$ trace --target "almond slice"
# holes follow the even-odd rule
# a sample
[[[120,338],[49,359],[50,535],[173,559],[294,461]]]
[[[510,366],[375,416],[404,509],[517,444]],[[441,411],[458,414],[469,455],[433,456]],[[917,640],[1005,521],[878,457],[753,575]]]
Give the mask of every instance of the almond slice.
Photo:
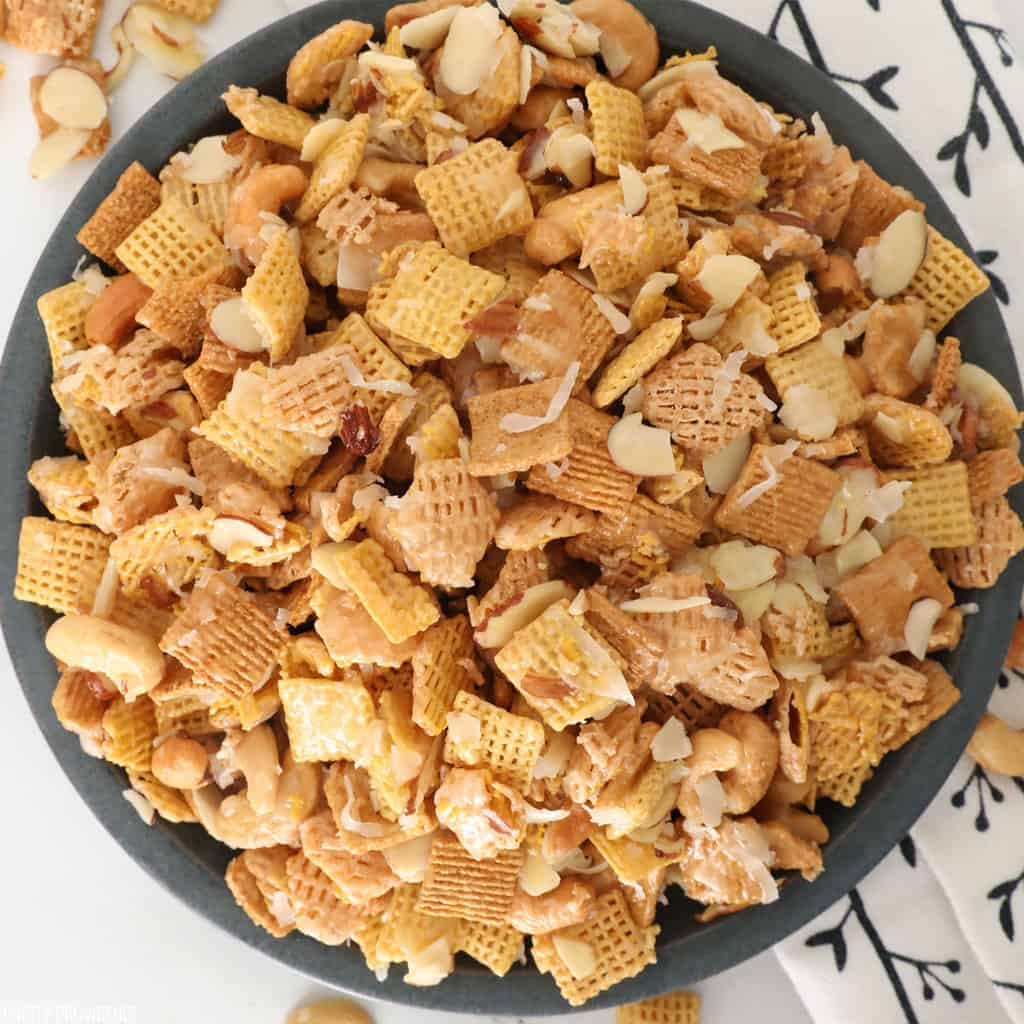
[[[678,718],[672,717],[667,720],[652,740],[651,751],[653,761],[661,763],[684,759],[692,754],[692,744],[684,725]]]
[[[304,137],[300,155],[302,161],[311,162],[315,161],[345,127],[346,123],[343,119],[335,117],[329,117],[317,123]]]
[[[640,476],[671,476],[677,471],[671,445],[671,436],[667,430],[646,425],[642,421],[642,413],[633,413],[623,417],[609,431],[607,442],[609,453],[616,464],[627,472]]]
[[[227,152],[224,147],[227,135],[206,136],[196,143],[186,158],[182,175],[184,180],[196,184],[212,184],[226,181],[242,164],[241,158]]]
[[[752,445],[750,433],[740,435],[719,451],[705,458],[702,463],[702,470],[709,490],[714,494],[725,494],[738,477],[748,457]]]
[[[58,67],[47,75],[40,88],[39,101],[41,110],[64,128],[91,130],[98,128],[107,116],[108,104],[103,91],[92,77],[80,70],[69,67]]]
[[[509,641],[514,633],[530,624],[551,605],[563,598],[567,599],[573,596],[573,589],[565,581],[555,580],[531,586],[511,604],[496,614],[492,614],[486,621],[483,628],[476,631],[474,638],[479,646],[489,649],[504,647]]]
[[[661,71],[638,88],[637,95],[644,103],[651,98],[658,92],[668,86],[676,84],[686,78],[696,74],[706,74],[715,72],[717,67],[716,62],[711,60],[693,60],[666,68]],[[613,77],[617,77],[610,67],[609,71]]]
[[[685,131],[688,141],[709,155],[722,150],[744,148],[746,144],[740,137],[726,127],[718,114],[705,114],[693,108],[679,108],[673,116],[681,128]]]
[[[119,23],[111,30],[111,38],[117,51],[117,59],[113,67],[105,71],[104,82],[104,90],[108,95],[118,88],[130,71],[134,64],[136,53],[134,46],[130,43],[124,31],[123,25]]]
[[[907,210],[900,214],[882,233],[874,247],[871,263],[870,288],[875,295],[884,299],[892,297],[901,292],[910,284],[925,258],[928,238],[926,218],[921,211]]]
[[[400,28],[400,40],[403,45],[416,49],[433,50],[440,46],[448,35],[452,23],[459,10],[459,5],[449,6],[411,20]]]
[[[552,942],[557,953],[575,980],[582,980],[592,975],[597,970],[597,959],[594,949],[589,943],[563,935],[555,933],[552,936]]]
[[[485,4],[477,7],[467,8],[460,7],[452,20],[440,61],[438,72],[442,82],[452,92],[459,95],[468,95],[476,91],[487,76],[493,71],[500,56],[500,52],[497,46],[502,29],[497,9]]]
[[[46,179],[65,167],[78,156],[89,140],[91,132],[87,130],[59,127],[40,141],[29,160],[29,173],[32,178],[38,180]]]
[[[910,609],[905,623],[904,636],[907,650],[916,658],[922,659],[926,656],[933,629],[943,611],[942,603],[933,598],[925,598],[915,602]]]
[[[204,59],[192,29],[192,23],[183,17],[157,8],[148,4],[134,4],[128,8],[122,21],[124,33],[129,42],[160,72],[176,80],[181,80],[201,65]]]
[[[645,179],[637,169],[631,164],[619,164],[620,183],[623,195],[623,209],[626,214],[632,216],[640,213],[646,205],[648,200],[648,189]]]
[[[224,301],[217,305],[210,314],[210,328],[219,340],[229,346],[243,352],[258,353],[264,350],[264,341],[253,320],[244,301],[239,296]]]
[[[528,853],[519,874],[518,885],[528,896],[540,896],[555,889],[560,884],[561,878],[558,872],[539,855],[535,853]]]
[[[613,80],[618,78],[632,65],[633,57],[623,44],[619,38],[607,33],[601,33],[599,45],[599,51],[610,76]]]
[[[737,254],[724,255],[716,254],[708,258],[696,278],[699,285],[711,298],[712,304],[709,315],[721,314],[732,308],[761,271],[760,266],[753,260],[748,257]]]
[[[207,537],[209,545],[220,554],[228,556],[235,546],[264,548],[273,545],[273,536],[244,520],[232,517],[222,516],[213,521]]]

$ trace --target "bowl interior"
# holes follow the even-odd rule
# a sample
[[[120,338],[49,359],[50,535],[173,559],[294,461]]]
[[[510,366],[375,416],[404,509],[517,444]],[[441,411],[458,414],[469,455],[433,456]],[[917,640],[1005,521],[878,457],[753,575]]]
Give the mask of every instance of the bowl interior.
[[[346,16],[374,22],[380,28],[389,3],[382,0],[331,0],[286,18],[220,55],[162,99],[109,153],[69,209],[39,261],[16,316],[2,361],[0,465],[6,484],[0,499],[0,560],[4,631],[14,666],[36,720],[67,775],[101,822],[131,855],[171,892],[248,944],[326,984],[370,996],[421,1007],[493,1014],[554,1014],[570,1012],[550,980],[528,967],[515,967],[510,978],[500,979],[461,957],[456,974],[434,989],[405,987],[399,968],[378,984],[355,948],[327,948],[299,935],[278,942],[253,926],[235,905],[221,878],[231,853],[196,826],[173,826],[161,821],[148,830],[120,794],[125,785],[121,770],[84,756],[75,738],[59,727],[48,704],[57,673],[42,644],[51,613],[11,599],[20,517],[43,511],[24,476],[33,459],[64,450],[50,389],[46,339],[34,307],[39,295],[68,281],[82,250],[73,237],[130,162],[137,159],[154,173],[172,154],[200,136],[234,128],[218,97],[230,83],[281,96],[287,59],[308,38]],[[825,816],[833,836],[825,852],[826,872],[812,885],[795,878],[784,887],[779,902],[700,926],[692,920],[695,909],[676,889],[661,914],[657,964],[586,1005],[588,1010],[643,998],[698,981],[769,948],[844,894],[880,860],[923,811],[954,764],[986,704],[1008,644],[1024,571],[1018,559],[991,590],[966,594],[960,599],[977,601],[982,611],[967,620],[963,644],[946,662],[964,695],[953,711],[902,750],[886,758],[852,810],[830,806]],[[638,4],[658,28],[664,55],[717,45],[723,73],[775,107],[806,119],[819,110],[835,137],[889,180],[907,187],[926,203],[931,224],[966,249],[966,240],[936,190],[892,136],[826,76],[754,31],[688,0],[640,0]],[[995,299],[988,293],[957,318],[948,331],[963,339],[966,356],[995,374],[1021,403],[1017,372]]]

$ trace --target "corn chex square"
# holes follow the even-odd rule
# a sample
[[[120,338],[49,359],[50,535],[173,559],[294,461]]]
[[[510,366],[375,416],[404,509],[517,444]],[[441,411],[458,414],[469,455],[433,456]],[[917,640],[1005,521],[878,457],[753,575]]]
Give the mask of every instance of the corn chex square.
[[[123,172],[114,189],[101,203],[76,235],[78,241],[94,255],[118,271],[127,269],[116,254],[116,249],[140,224],[154,213],[161,204],[161,186],[136,160]]]
[[[313,117],[303,111],[267,96],[262,96],[254,88],[241,88],[233,84],[223,96],[226,107],[241,123],[244,129],[250,134],[300,151],[306,135],[315,123]]]
[[[864,410],[863,397],[851,377],[843,356],[832,351],[822,341],[812,341],[782,354],[768,357],[765,364],[767,372],[783,401],[791,388],[801,385],[814,388],[826,394],[837,418],[839,428],[860,420]]]
[[[28,516],[21,521],[14,595],[17,599],[42,605],[63,614],[90,610],[94,596],[107,561],[110,538],[91,527],[58,522],[41,517]]]
[[[977,540],[978,529],[972,509],[967,465],[961,461],[952,461],[935,466],[898,470],[886,474],[886,480],[912,481],[912,485],[903,495],[903,505],[888,521],[897,534],[908,534],[915,536],[930,547],[949,548],[972,545]]]
[[[368,114],[356,114],[345,126],[338,135],[315,161],[309,185],[295,212],[295,220],[301,224],[314,220],[330,200],[346,190],[354,181],[361,162],[370,132],[370,119]]]
[[[286,721],[292,754],[297,761],[318,761],[357,760],[362,757],[363,749],[376,716],[374,703],[357,670],[350,669],[339,679],[293,677],[282,675],[278,687]]]
[[[679,991],[619,1007],[617,1011],[616,1024],[699,1024],[701,1000],[699,993]]]
[[[926,302],[928,313],[926,326],[936,334],[943,330],[954,317],[973,300],[985,292],[990,286],[989,278],[971,257],[929,225],[926,257],[905,292]]]
[[[89,347],[85,335],[85,319],[96,298],[82,283],[74,281],[41,295],[37,302],[37,308],[45,330],[50,353],[54,382],[69,372],[64,361],[66,356]]]
[[[783,353],[817,337],[821,331],[821,319],[811,286],[806,280],[807,268],[801,261],[793,261],[769,277],[765,300],[772,310],[773,322],[771,333],[778,346],[778,354]]]
[[[445,730],[446,717],[458,694],[474,685],[474,649],[471,630],[467,617],[460,615],[442,620],[425,631],[412,658],[413,675],[412,690],[413,699],[412,720],[430,736],[436,736]]]
[[[494,925],[482,922],[470,921],[463,926],[460,933],[459,949],[498,976],[505,976],[514,964],[520,960],[524,951],[524,935],[507,925]]]
[[[645,164],[648,138],[642,103],[636,93],[615,86],[605,80],[596,80],[587,84],[585,91],[587,103],[591,118],[591,134],[596,153],[594,165],[597,171],[610,177],[618,177],[620,164],[629,164],[641,170]]]

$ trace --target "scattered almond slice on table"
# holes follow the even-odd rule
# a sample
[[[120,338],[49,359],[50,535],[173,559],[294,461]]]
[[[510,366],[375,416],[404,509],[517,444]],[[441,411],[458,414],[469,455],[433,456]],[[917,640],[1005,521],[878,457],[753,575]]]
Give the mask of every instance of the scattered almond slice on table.
[[[223,96],[240,127],[196,140],[154,175],[134,163],[78,234],[91,258],[39,302],[68,452],[37,460],[28,475],[47,513],[22,520],[14,595],[59,614],[47,640],[61,667],[53,708],[87,751],[129,771],[125,797],[145,820],[193,821],[236,849],[225,882],[248,918],[277,938],[297,931],[332,946],[354,941],[378,977],[395,964],[410,985],[442,984],[463,953],[502,977],[530,950],[573,1007],[638,974],[657,958],[658,906],[671,885],[706,907],[702,920],[776,899],[788,871],[819,875],[829,832],[813,801],[852,805],[880,762],[954,707],[960,692],[932,654],[955,647],[971,619],[950,585],[993,586],[1024,540],[1007,492],[1024,479],[1015,437],[1023,419],[1006,388],[969,358],[978,339],[945,337],[945,324],[988,284],[972,260],[931,228],[921,203],[859,162],[816,116],[808,125],[774,113],[720,74],[714,50],[679,58],[663,52],[652,27],[626,0],[502,0],[498,7],[424,1],[391,8],[384,39],[363,21],[343,20],[306,43],[287,66],[285,100],[237,85]],[[203,60],[196,31],[216,5],[202,0],[133,4],[113,32],[119,59],[111,69],[70,51],[31,87],[41,138],[30,168],[40,179],[107,144],[110,98],[138,57],[177,81]],[[986,718],[970,749],[991,770],[1018,771],[1019,732]],[[698,1021],[699,997],[680,992],[620,1008],[619,1022]],[[367,1024],[364,1010],[340,1000],[295,1009],[290,1024]]]

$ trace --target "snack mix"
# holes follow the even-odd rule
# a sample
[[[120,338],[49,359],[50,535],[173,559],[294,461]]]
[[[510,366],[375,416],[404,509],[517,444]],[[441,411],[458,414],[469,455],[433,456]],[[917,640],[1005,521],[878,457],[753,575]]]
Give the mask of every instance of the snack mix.
[[[237,852],[225,879],[242,910],[275,937],[299,931],[331,946],[354,941],[378,977],[400,963],[410,985],[437,985],[462,952],[502,976],[527,955],[575,1007],[655,962],[658,908],[673,885],[703,907],[702,921],[777,899],[786,876],[817,877],[829,837],[821,802],[852,806],[879,763],[955,705],[959,692],[934,654],[956,647],[969,612],[950,587],[991,587],[1024,540],[1005,493],[1022,479],[1013,399],[944,329],[989,283],[970,257],[928,224],[921,201],[853,157],[816,114],[808,125],[748,95],[719,72],[716,52],[666,56],[644,15],[623,0],[424,1],[391,8],[382,44],[371,25],[345,20],[312,39],[290,60],[285,99],[233,85],[223,99],[241,127],[174,155],[155,177],[135,162],[77,236],[97,260],[39,300],[69,454],[38,459],[29,477],[48,513],[23,520],[15,595],[59,613],[46,638],[60,672],[52,706],[86,751],[126,769],[129,799],[146,821],[196,822]],[[696,1021],[696,997],[679,993],[630,1008],[623,1021]]]

